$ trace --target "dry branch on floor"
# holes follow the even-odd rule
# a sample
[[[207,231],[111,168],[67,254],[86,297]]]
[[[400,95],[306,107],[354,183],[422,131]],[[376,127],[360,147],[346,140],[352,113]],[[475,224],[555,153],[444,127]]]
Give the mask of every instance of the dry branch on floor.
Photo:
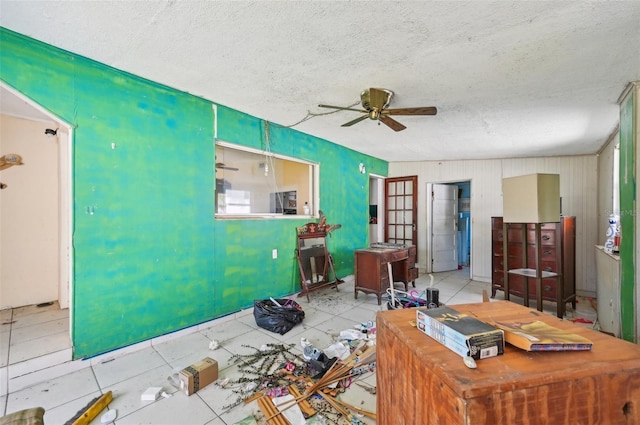
[[[360,423],[359,419],[349,412],[350,410],[374,419],[377,417],[375,413],[366,411],[339,400],[335,394],[331,394],[334,385],[339,382],[349,378],[355,375],[354,368],[366,365],[365,361],[370,363],[375,361],[375,346],[367,346],[361,343],[344,361],[336,361],[326,372],[323,376],[314,383],[311,379],[307,379],[307,386],[304,392],[289,402],[280,405],[278,411],[270,415],[266,414],[268,421],[279,416],[288,408],[298,405],[313,396],[318,395],[324,399],[345,418],[352,423]]]

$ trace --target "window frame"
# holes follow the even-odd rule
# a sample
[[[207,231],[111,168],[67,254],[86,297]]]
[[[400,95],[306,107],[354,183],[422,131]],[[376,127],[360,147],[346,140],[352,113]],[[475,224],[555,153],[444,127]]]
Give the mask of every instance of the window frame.
[[[214,211],[214,218],[222,220],[237,219],[285,219],[316,218],[320,209],[319,204],[319,193],[320,163],[315,162],[254,148],[249,147],[221,140],[214,140],[214,180],[216,171],[215,166],[217,150],[218,146],[228,149],[260,155],[266,158],[272,158],[307,165],[310,169],[310,176],[309,189],[311,192],[309,197],[310,207],[310,214],[292,214],[264,212],[256,213],[219,213],[216,207]],[[217,205],[216,198],[218,196],[217,189],[217,185],[214,185],[214,205]],[[277,193],[283,192],[279,190]]]

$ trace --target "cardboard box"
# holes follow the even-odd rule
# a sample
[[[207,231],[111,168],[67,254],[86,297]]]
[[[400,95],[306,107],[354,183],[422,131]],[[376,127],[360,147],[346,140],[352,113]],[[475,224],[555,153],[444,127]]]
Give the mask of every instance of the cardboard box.
[[[559,222],[561,213],[560,200],[560,183],[558,174],[538,174],[527,175],[507,178],[502,179],[503,203],[503,219],[505,223],[536,223]]]
[[[191,395],[207,385],[217,380],[218,378],[218,365],[217,361],[209,357],[207,357],[181,370],[179,374],[180,388],[186,395]]]
[[[469,356],[477,360],[504,354],[504,334],[502,330],[463,313],[457,311],[449,307],[430,308],[420,308],[416,310],[417,325],[418,329],[459,355],[463,357]]]

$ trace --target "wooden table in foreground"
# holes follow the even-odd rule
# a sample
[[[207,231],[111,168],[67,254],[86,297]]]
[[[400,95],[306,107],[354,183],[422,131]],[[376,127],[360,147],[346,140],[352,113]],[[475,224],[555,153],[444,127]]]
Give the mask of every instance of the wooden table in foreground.
[[[412,308],[378,312],[377,320],[377,423],[384,425],[475,424],[499,425],[504,424],[556,425],[569,424],[640,424],[640,346],[508,301],[454,305],[448,306],[462,312],[466,312],[486,321],[506,319],[541,320],[551,325],[589,338],[593,343],[592,351],[538,352],[527,352],[506,344],[504,355],[478,360],[476,369],[470,369],[465,366],[461,357],[411,325],[409,321],[415,321],[416,310]]]

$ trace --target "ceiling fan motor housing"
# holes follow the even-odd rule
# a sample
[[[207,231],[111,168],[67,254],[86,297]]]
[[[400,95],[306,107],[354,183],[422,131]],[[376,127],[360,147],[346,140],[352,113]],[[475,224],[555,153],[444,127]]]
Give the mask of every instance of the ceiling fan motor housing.
[[[393,93],[391,90],[374,88],[372,89],[366,89],[362,91],[360,96],[362,105],[365,110],[370,111],[375,109],[379,111],[387,107],[390,103]],[[375,90],[375,95],[372,103],[371,90]]]

